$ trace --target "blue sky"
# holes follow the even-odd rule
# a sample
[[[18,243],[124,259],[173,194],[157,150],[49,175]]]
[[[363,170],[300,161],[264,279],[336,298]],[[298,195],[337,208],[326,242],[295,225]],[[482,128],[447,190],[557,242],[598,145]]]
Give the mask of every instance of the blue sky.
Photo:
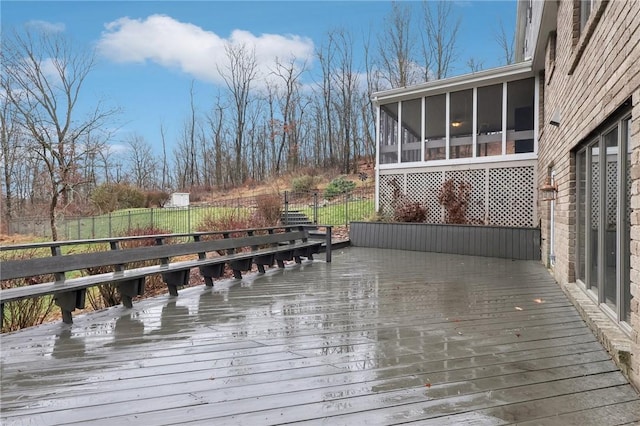
[[[363,38],[370,33],[373,41],[391,7],[389,1],[60,1],[19,1],[3,0],[1,7],[2,32],[35,21],[65,32],[79,45],[98,48],[98,63],[87,82],[83,95],[83,104],[92,105],[99,99],[123,110],[115,124],[119,129],[112,143],[117,145],[135,132],[159,149],[160,143],[160,124],[164,126],[168,144],[178,138],[189,111],[189,90],[193,81],[196,104],[203,112],[210,108],[222,82],[216,72],[216,53],[224,54],[223,43],[231,38],[257,45],[256,53],[265,56],[259,60],[267,67],[271,57],[292,50],[299,57],[306,57],[310,71],[305,77],[308,84],[312,83],[314,70],[319,68],[312,54],[324,41],[328,31],[338,28],[347,28],[355,38],[357,67],[364,71],[361,46]],[[502,65],[501,52],[494,35],[501,19],[508,34],[513,35],[517,0],[490,1],[486,0],[452,1],[454,12],[460,16],[462,21],[458,38],[459,58],[452,75],[469,72],[464,63],[471,57],[482,62],[484,69]],[[419,12],[420,2],[408,2]]]

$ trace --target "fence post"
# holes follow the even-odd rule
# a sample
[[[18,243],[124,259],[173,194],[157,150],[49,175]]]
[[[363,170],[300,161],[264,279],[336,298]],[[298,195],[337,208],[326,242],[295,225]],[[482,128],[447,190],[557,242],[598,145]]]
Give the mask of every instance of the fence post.
[[[344,199],[345,205],[345,226],[348,226],[349,221],[348,218],[348,193],[345,193]]]
[[[77,239],[82,239],[81,234],[81,222],[80,217],[77,217]]]
[[[150,228],[154,228],[154,207],[150,208]]]
[[[313,218],[313,223],[317,225],[318,221],[318,193],[316,192],[314,192],[314,202],[313,213],[314,217]]]
[[[108,219],[108,237],[111,238],[112,236],[112,214],[113,213],[109,212]]]
[[[288,219],[289,221],[288,214],[288,207],[289,203],[288,198],[288,191],[285,191],[284,194],[284,209],[285,219],[284,224],[285,226],[288,225]]]
[[[332,259],[331,260],[332,252],[331,254],[332,246],[331,248],[332,240],[332,226],[326,226],[326,230],[325,243],[326,247],[325,254],[325,260],[327,263],[331,263]]]
[[[128,228],[127,235],[130,235],[131,231],[131,210],[129,210],[128,213]]]
[[[188,206],[187,217],[187,231],[185,232],[190,233],[191,231],[191,206]]]

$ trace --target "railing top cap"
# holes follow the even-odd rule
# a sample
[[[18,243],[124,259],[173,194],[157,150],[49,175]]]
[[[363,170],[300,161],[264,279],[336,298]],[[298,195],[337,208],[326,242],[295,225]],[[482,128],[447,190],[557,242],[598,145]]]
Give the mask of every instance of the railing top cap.
[[[30,243],[10,245],[0,245],[0,251],[7,251],[29,249],[58,247],[76,245],[107,243],[138,240],[145,239],[157,239],[180,238],[213,235],[219,235],[235,233],[245,233],[259,231],[297,229],[310,227],[310,225],[280,225],[282,226],[264,227],[226,230],[185,233],[163,234],[143,235],[119,237],[92,239],[56,241]],[[326,225],[311,225],[314,227],[325,227],[329,228],[332,226]]]

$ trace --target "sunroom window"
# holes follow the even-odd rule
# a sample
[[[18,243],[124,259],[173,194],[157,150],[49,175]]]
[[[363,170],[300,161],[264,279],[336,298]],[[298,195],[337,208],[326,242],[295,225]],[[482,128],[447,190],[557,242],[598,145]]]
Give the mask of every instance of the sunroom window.
[[[469,89],[450,93],[450,158],[467,158],[473,156],[473,141],[472,137],[473,131],[473,89]]]
[[[379,142],[379,160],[381,164],[396,163],[398,159],[398,103],[394,102],[380,106],[380,119]]]
[[[502,136],[503,132],[502,109],[502,104],[503,84],[494,85],[478,88],[477,93],[477,156],[490,156],[502,154]]]
[[[414,100],[404,101],[401,104],[401,115],[402,125],[401,136],[402,140],[401,159],[402,162],[413,162],[421,160],[421,117],[422,99],[412,99]]]
[[[431,160],[442,160],[446,158],[446,94],[425,97],[425,155],[424,159],[428,161]]]
[[[379,116],[379,164],[394,164],[421,163],[450,160],[454,163],[469,163],[469,159],[485,157],[535,153],[535,111],[536,77],[475,87],[467,86],[463,89],[434,94],[427,93],[399,99],[394,102],[381,102]],[[518,160],[530,160],[532,156],[519,156]],[[493,161],[487,158],[479,162]]]
[[[507,83],[507,137],[506,154],[513,154],[534,152],[534,78],[524,79]]]

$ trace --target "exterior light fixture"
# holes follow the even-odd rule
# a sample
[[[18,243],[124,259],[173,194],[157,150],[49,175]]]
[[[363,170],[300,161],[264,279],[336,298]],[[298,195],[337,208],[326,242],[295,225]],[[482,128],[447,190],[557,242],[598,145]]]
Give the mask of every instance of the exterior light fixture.
[[[455,120],[451,122],[451,126],[454,127],[460,127],[462,124],[463,123],[459,120]]]
[[[557,195],[558,189],[557,183],[551,183],[551,179],[552,178],[548,177],[543,185],[539,187],[540,195],[540,201],[552,201],[557,199]]]

